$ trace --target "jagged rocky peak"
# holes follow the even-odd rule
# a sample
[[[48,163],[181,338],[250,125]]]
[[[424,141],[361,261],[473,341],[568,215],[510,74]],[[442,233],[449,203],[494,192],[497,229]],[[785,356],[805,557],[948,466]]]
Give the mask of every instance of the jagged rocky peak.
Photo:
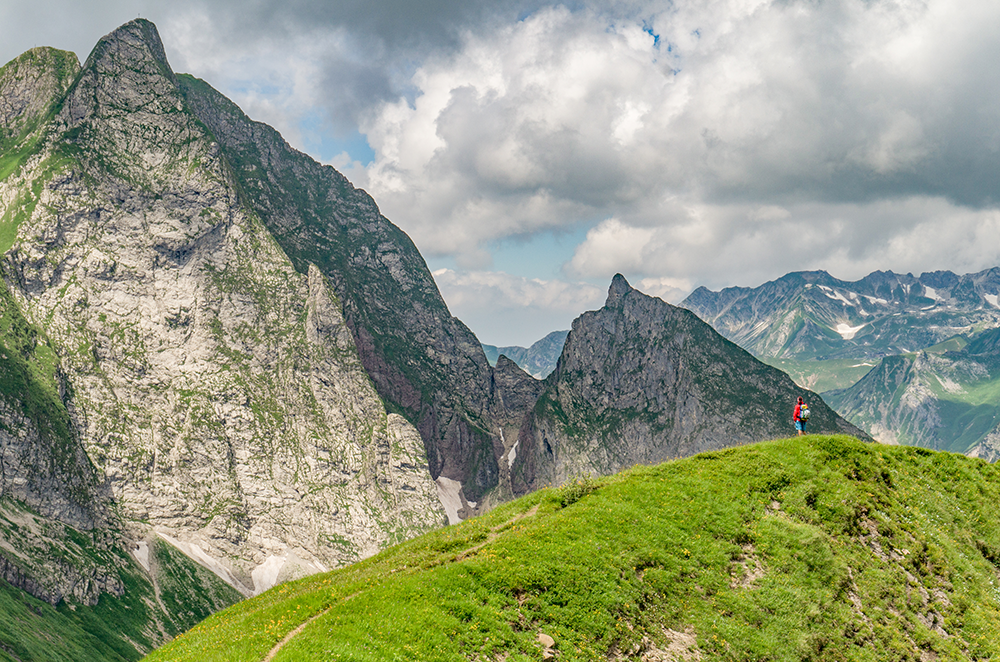
[[[147,66],[149,62],[154,63],[160,74],[175,80],[175,76],[168,62],[163,45],[156,26],[146,19],[137,18],[121,26],[101,39],[90,54],[85,68],[93,67],[104,73],[118,72],[122,64],[126,63],[133,67],[137,65],[149,73]]]
[[[610,285],[607,299],[605,305],[606,308],[616,307],[620,305],[623,298],[628,294],[633,291],[633,289],[623,275],[619,273],[614,276]]]
[[[575,319],[555,372],[545,381],[545,389],[520,431],[518,456],[510,468],[514,491],[520,493],[548,483],[560,483],[575,475],[610,473],[635,464],[650,464],[680,456],[793,434],[790,415],[797,397],[803,395],[813,408],[813,431],[867,435],[834,413],[818,395],[797,387],[786,374],[761,362],[720,335],[690,312],[634,290],[620,274],[613,279],[605,307],[586,313]]]
[[[339,565],[372,554],[386,545],[442,523],[444,516],[418,431],[401,416],[388,413],[367,375],[336,289],[337,277],[303,259],[297,267],[247,203],[230,157],[186,102],[152,23],[137,19],[103,38],[59,103],[60,112],[37,131],[41,139],[0,184],[0,199],[15,222],[16,236],[3,257],[2,272],[16,306],[49,339],[66,382],[65,401],[74,433],[110,490],[126,527],[140,542],[161,537],[201,561],[245,593],[263,590],[278,580]],[[325,208],[309,221],[336,227],[338,217]],[[316,200],[326,201],[335,187],[318,187]],[[327,257],[333,262],[348,261],[342,250]],[[278,186],[274,198],[292,197]]]
[[[145,19],[136,19],[103,38],[91,53],[63,105],[57,120],[64,142],[85,154],[83,164],[92,175],[110,174],[130,188],[157,193],[170,188],[172,181],[202,177],[206,170],[216,170],[211,177],[221,179],[224,175],[214,157],[214,140],[194,114],[188,112],[176,77],[170,68],[155,26]],[[92,172],[97,167],[103,172]]]
[[[545,379],[554,369],[569,331],[561,330],[551,332],[527,348],[518,346],[507,346],[501,347],[484,344],[482,346],[491,364],[496,364],[502,354],[512,360],[525,371],[537,379]]]
[[[77,86],[88,94],[75,94],[68,100],[70,104],[88,104],[91,110],[104,112],[117,111],[123,115],[141,108],[150,114],[155,115],[171,108],[178,110],[175,103],[181,99],[176,77],[169,65],[162,43],[155,25],[144,19],[135,19],[102,38],[91,52],[84,65]]]

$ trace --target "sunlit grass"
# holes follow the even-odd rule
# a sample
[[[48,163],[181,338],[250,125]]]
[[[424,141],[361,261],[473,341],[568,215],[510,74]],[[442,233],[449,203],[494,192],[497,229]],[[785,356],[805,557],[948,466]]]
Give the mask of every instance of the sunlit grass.
[[[946,659],[988,658],[1000,654],[995,563],[1000,563],[1000,520],[994,507],[1000,494],[1000,472],[982,461],[917,449],[864,444],[847,437],[811,436],[710,453],[649,468],[643,466],[593,483],[596,488],[563,508],[563,487],[543,490],[477,518],[412,540],[354,566],[285,585],[215,615],[148,658],[152,660],[261,660],[290,633],[304,626],[278,650],[274,660],[539,660],[539,632],[552,637],[561,660],[604,660],[671,643],[679,632],[692,632],[705,660],[916,660],[922,651]]]

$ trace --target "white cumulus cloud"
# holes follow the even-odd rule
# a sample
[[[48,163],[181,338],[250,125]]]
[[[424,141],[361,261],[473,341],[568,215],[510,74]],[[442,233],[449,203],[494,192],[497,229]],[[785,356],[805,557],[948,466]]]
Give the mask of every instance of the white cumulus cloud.
[[[622,272],[642,289],[674,301],[687,286],[753,285],[797,269],[826,269],[839,278],[858,278],[875,269],[975,271],[1000,264],[1000,81],[989,64],[1000,60],[1000,3],[988,0],[604,0],[564,3],[529,0],[366,1],[238,0],[98,0],[85,6],[64,0],[0,6],[0,46],[9,59],[35,44],[72,48],[83,58],[99,37],[140,13],[158,24],[173,68],[200,76],[237,102],[252,118],[271,123],[297,148],[324,145],[324,157],[371,193],[387,217],[409,233],[423,253],[465,270],[438,274],[442,290],[457,314],[499,344],[533,341],[597,302],[613,273]],[[579,245],[557,253],[565,279],[533,281],[528,274],[489,274],[494,255],[551,236],[579,238]],[[496,259],[497,263],[525,265],[528,260]],[[544,304],[543,292],[560,294]]]
[[[854,270],[867,263],[859,246],[915,245],[928,223],[948,223],[940,209],[965,217],[994,208],[1000,176],[1000,81],[981,65],[1000,56],[1000,5],[986,2],[955,4],[938,0],[799,2],[682,0],[674,3],[588,4],[585,8],[545,7],[519,21],[484,30],[470,25],[459,47],[423,61],[410,80],[413,92],[376,108],[362,124],[378,156],[368,170],[368,187],[386,212],[430,254],[451,255],[470,268],[489,265],[489,243],[499,238],[583,225],[592,229],[567,268],[570,276],[599,278],[620,270],[649,277],[701,279],[712,265],[716,282],[743,283],[748,273],[778,275],[794,268],[816,268],[826,255],[854,256],[837,271]],[[945,254],[972,256],[962,236],[943,231],[927,268],[961,268],[940,258]],[[800,254],[788,246],[790,233],[815,235],[823,251]],[[915,252],[882,255],[881,268],[901,268]],[[978,269],[996,262],[999,251],[979,251]]]

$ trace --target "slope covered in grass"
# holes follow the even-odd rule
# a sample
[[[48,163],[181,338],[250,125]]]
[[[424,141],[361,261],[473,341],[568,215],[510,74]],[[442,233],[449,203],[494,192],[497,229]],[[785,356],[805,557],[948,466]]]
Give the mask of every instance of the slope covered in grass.
[[[918,352],[886,357],[862,379],[849,388],[824,393],[823,398],[841,414],[880,440],[964,453],[990,460],[1000,459],[1000,334],[1000,329],[991,329],[968,339],[960,336]]]
[[[1000,561],[1000,468],[978,460],[918,448],[880,446],[841,436],[808,436],[713,452],[652,467],[638,467],[612,477],[541,490],[482,516],[399,545],[356,565],[284,585],[216,614],[150,656],[148,660],[536,660],[549,652],[561,660],[682,659],[725,660],[869,660],[992,659],[1000,654],[997,566]]]
[[[17,505],[7,499],[0,499],[0,529],[7,540],[27,545],[24,551],[45,562],[58,574],[61,565],[81,562],[79,557],[87,556],[111,569],[121,588],[120,595],[104,591],[93,604],[81,601],[77,595],[66,595],[55,605],[37,598],[0,577],[0,662],[125,662],[138,660],[156,644],[191,627],[213,612],[236,602],[242,596],[216,576],[164,542],[157,540],[150,545],[148,556],[152,571],[146,574],[128,558],[124,550],[93,540],[93,535],[25,514],[18,525],[12,515]],[[64,536],[62,543],[39,549],[37,539],[32,539],[29,529],[45,528],[53,538]],[[24,577],[9,556],[6,543],[0,554],[0,571],[7,577]]]

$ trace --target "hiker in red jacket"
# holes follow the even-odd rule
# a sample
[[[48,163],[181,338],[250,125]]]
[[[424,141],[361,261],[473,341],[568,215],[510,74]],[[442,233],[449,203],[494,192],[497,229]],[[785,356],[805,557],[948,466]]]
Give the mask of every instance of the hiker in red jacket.
[[[798,435],[804,435],[806,431],[806,426],[809,415],[808,405],[804,401],[801,395],[798,399],[794,409],[793,418]]]

